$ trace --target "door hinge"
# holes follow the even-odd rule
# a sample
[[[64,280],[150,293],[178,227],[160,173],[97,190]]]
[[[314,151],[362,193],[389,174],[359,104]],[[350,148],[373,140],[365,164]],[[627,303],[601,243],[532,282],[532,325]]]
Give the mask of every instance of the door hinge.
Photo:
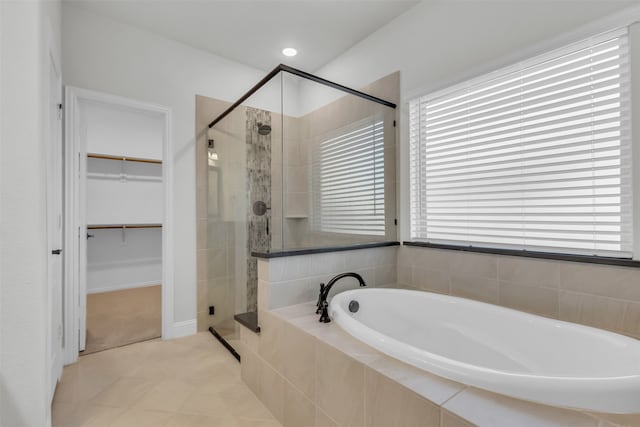
[[[57,103],[58,111],[58,120],[60,120],[62,119],[63,111],[63,105],[64,104],[60,103],[58,105]]]
[[[394,225],[397,225],[398,223],[397,219],[394,219]]]
[[[394,120],[393,123],[393,127],[396,127],[396,120]]]

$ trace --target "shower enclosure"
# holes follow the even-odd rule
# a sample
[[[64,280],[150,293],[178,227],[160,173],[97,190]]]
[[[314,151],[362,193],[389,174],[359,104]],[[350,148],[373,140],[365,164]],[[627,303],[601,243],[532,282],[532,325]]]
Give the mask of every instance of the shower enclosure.
[[[207,278],[206,301],[211,309],[206,318],[199,315],[199,322],[205,322],[229,343],[238,337],[234,314],[257,311],[257,259],[253,254],[271,254],[275,252],[396,240],[395,155],[396,117],[395,104],[378,97],[388,95],[395,99],[397,92],[397,74],[374,83],[362,91],[354,90],[281,64],[232,105],[199,96],[197,106],[198,126],[207,118],[208,124],[198,130],[206,146],[207,178],[206,182]]]

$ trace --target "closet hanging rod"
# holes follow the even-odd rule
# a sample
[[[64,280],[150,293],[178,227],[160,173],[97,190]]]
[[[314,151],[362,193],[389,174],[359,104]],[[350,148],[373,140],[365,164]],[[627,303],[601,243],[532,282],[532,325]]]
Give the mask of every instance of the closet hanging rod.
[[[133,157],[119,156],[100,154],[92,153],[88,153],[87,156],[89,158],[125,161],[156,164],[162,164],[161,160],[142,158]]]
[[[104,225],[87,225],[87,229],[91,230],[102,229],[139,229],[158,228],[162,228],[162,224],[106,224]]]

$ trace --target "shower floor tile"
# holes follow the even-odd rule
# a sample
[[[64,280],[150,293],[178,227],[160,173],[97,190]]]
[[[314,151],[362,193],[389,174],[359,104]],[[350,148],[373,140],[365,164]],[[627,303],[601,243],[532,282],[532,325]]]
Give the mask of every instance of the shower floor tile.
[[[281,427],[267,409],[240,379],[240,366],[230,353],[207,331],[193,336],[168,341],[156,340],[133,344],[96,353],[81,357],[76,364],[65,367],[61,381],[57,387],[52,406],[53,427],[71,427],[94,426],[117,427],[125,426],[184,427]]]

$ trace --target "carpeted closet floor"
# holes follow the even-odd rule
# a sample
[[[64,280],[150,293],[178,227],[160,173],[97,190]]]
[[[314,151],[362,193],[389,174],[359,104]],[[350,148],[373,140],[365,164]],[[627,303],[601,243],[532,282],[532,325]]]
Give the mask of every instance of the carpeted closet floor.
[[[161,337],[161,321],[162,317],[161,300],[161,285],[91,294],[87,294],[87,333],[85,350],[82,355],[88,354],[133,343]]]

